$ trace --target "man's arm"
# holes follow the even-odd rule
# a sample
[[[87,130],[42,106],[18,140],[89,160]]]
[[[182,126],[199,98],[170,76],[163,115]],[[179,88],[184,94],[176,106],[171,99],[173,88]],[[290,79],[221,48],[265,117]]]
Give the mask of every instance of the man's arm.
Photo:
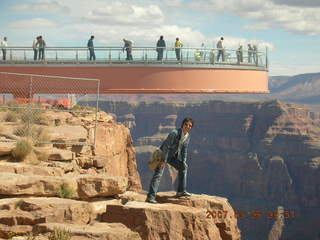
[[[183,157],[182,161],[185,162],[186,162],[187,158],[187,151],[190,139],[190,137],[188,137],[188,138],[184,144],[183,145],[181,151],[181,156]]]
[[[165,154],[165,162],[169,161],[168,160],[168,157],[169,151],[172,146],[177,135],[177,131],[175,130],[171,132],[163,143],[161,147],[161,149]]]

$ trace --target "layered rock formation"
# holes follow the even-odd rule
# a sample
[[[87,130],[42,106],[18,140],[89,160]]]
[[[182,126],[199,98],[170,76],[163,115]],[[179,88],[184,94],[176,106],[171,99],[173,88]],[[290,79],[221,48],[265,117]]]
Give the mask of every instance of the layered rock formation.
[[[142,191],[141,183],[137,168],[135,154],[129,129],[122,124],[117,123],[112,116],[103,112],[99,113],[96,131],[94,129],[94,115],[62,112],[52,112],[48,110],[46,114],[46,125],[42,125],[42,133],[48,134],[46,144],[32,145],[32,148],[23,159],[17,159],[13,153],[18,145],[12,141],[23,138],[15,130],[20,129],[21,121],[7,122],[4,117],[5,112],[0,112],[0,189],[0,239],[28,240],[33,239],[38,240],[57,239],[50,237],[54,232],[66,234],[73,240],[103,239],[107,240],[138,239],[195,239],[240,240],[240,234],[234,212],[226,198],[203,195],[196,195],[188,199],[177,199],[173,198],[174,193],[163,193],[158,199],[162,204],[153,205],[145,202],[146,196]],[[219,211],[229,213],[228,218],[208,217],[208,211]],[[95,132],[96,148],[85,145],[70,145],[69,142],[93,142]]]
[[[192,116],[195,120],[195,124],[192,134],[189,151],[189,178],[188,182],[189,190],[193,192],[227,196],[239,214],[239,225],[242,231],[244,239],[253,240],[262,240],[272,236],[274,240],[280,234],[269,234],[275,231],[273,226],[281,226],[282,239],[314,239],[320,230],[319,222],[320,210],[320,170],[319,166],[320,146],[320,126],[319,115],[297,105],[284,103],[278,101],[258,102],[234,102],[213,101],[200,103],[153,103],[137,105],[108,103],[102,104],[106,110],[113,109],[120,119],[126,121],[126,114],[131,112],[130,121],[137,152],[138,166],[142,181],[143,188],[147,189],[152,173],[148,170],[146,162],[149,158],[152,151],[157,147],[171,129],[179,125],[185,116]],[[165,174],[160,189],[165,190],[174,189],[173,184],[175,175],[170,168]],[[283,225],[278,224],[278,207],[283,207],[286,214]]]

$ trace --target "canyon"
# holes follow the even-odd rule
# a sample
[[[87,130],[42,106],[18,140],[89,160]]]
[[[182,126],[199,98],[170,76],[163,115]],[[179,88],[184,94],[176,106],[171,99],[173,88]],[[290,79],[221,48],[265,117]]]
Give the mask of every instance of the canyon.
[[[320,125],[319,114],[295,104],[282,102],[276,100],[243,102],[231,101],[177,102],[101,102],[100,107],[104,110],[115,115],[118,121],[123,123],[130,129],[137,154],[137,163],[143,189],[147,190],[153,173],[147,166],[150,155],[161,143],[166,137],[170,131],[178,127],[184,117],[192,117],[195,121],[188,152],[188,190],[197,194],[203,193],[228,198],[238,217],[238,224],[241,231],[242,238],[247,240],[282,239],[299,240],[316,239],[320,231],[319,221],[320,207],[320,169]],[[162,179],[160,191],[175,191],[176,178],[177,174],[174,169],[168,167]],[[280,222],[277,217],[280,211],[284,217]]]

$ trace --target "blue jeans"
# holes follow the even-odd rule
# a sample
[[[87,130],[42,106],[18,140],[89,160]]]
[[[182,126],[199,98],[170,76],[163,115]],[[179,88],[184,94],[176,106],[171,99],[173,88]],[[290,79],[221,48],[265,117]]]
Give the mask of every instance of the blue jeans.
[[[224,50],[218,50],[217,62],[218,60],[219,62],[220,55],[222,57],[222,61],[225,61],[224,52]]]
[[[126,48],[126,52],[127,56],[126,55],[126,60],[133,60],[132,54],[132,50],[128,48]]]
[[[34,60],[37,60],[38,52],[38,50],[37,49],[33,49],[34,53]]]
[[[40,60],[44,60],[44,48],[39,48],[38,53],[39,51],[39,55],[38,59]]]
[[[177,60],[180,61],[181,57],[181,49],[180,48],[176,48],[175,51]]]
[[[177,192],[182,192],[186,191],[186,190],[187,170],[188,166],[186,163],[173,158],[168,161],[168,163],[172,166],[177,170],[178,170],[178,187]],[[164,168],[158,167],[157,167],[152,178],[149,189],[148,195],[147,195],[149,199],[155,199],[157,193],[161,178],[163,174]]]
[[[93,48],[89,48],[89,52],[90,56],[89,55],[89,60],[96,60],[96,58],[95,53]]]
[[[6,60],[6,49],[2,49],[3,58],[1,59]]]

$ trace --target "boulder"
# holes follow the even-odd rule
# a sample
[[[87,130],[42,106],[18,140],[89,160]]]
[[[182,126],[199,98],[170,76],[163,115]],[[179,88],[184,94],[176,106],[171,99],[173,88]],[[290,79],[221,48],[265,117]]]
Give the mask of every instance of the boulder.
[[[108,177],[104,175],[97,175],[93,176],[87,175],[80,175],[76,177],[75,176],[77,183],[77,191],[80,198],[89,198],[103,196],[110,196],[122,193],[126,191],[127,185],[127,179],[123,177],[112,177],[110,176]]]
[[[206,209],[188,207],[169,203],[163,204],[153,204],[131,201],[124,205],[107,205],[106,213],[102,215],[102,221],[111,223],[112,222],[118,222],[123,224],[132,230],[138,232],[141,238],[146,240],[169,239],[198,239],[209,240],[213,239],[218,240],[222,240],[222,238],[219,229],[213,221],[206,218]],[[240,239],[240,237],[234,239]]]
[[[85,142],[87,138],[87,130],[81,126],[74,126],[60,125],[62,126],[52,127],[48,127],[47,130],[49,135],[51,140],[52,138],[52,142],[66,142],[64,143],[73,142]]]
[[[95,223],[91,225],[64,224],[58,223],[45,223],[43,224],[39,224],[34,227],[35,232],[40,233],[45,233],[52,232],[56,229],[59,229],[70,232],[72,239],[76,240],[85,239],[98,239],[119,240],[127,239],[134,240],[139,240],[141,239],[138,233],[132,231],[122,224],[118,223]]]
[[[24,235],[27,233],[32,231],[32,226],[42,223],[57,223],[88,224],[91,220],[93,212],[91,205],[87,202],[77,201],[68,199],[52,198],[12,198],[8,199],[0,199],[0,237],[8,238],[11,234],[20,235]]]
[[[15,148],[16,144],[15,142],[1,142],[0,140],[0,156],[9,155],[10,155],[12,150]]]
[[[46,154],[48,155],[48,160],[55,161],[71,161],[73,159],[73,155],[72,151],[68,150],[55,148],[51,148]]]
[[[16,196],[20,195],[39,196],[57,196],[59,190],[63,185],[69,187],[73,193],[72,198],[80,198],[84,199],[102,196],[110,196],[123,193],[127,187],[127,179],[123,177],[111,177],[103,175],[82,175],[58,177],[49,176],[29,175],[16,174],[8,173],[0,174],[0,195],[9,195]]]

